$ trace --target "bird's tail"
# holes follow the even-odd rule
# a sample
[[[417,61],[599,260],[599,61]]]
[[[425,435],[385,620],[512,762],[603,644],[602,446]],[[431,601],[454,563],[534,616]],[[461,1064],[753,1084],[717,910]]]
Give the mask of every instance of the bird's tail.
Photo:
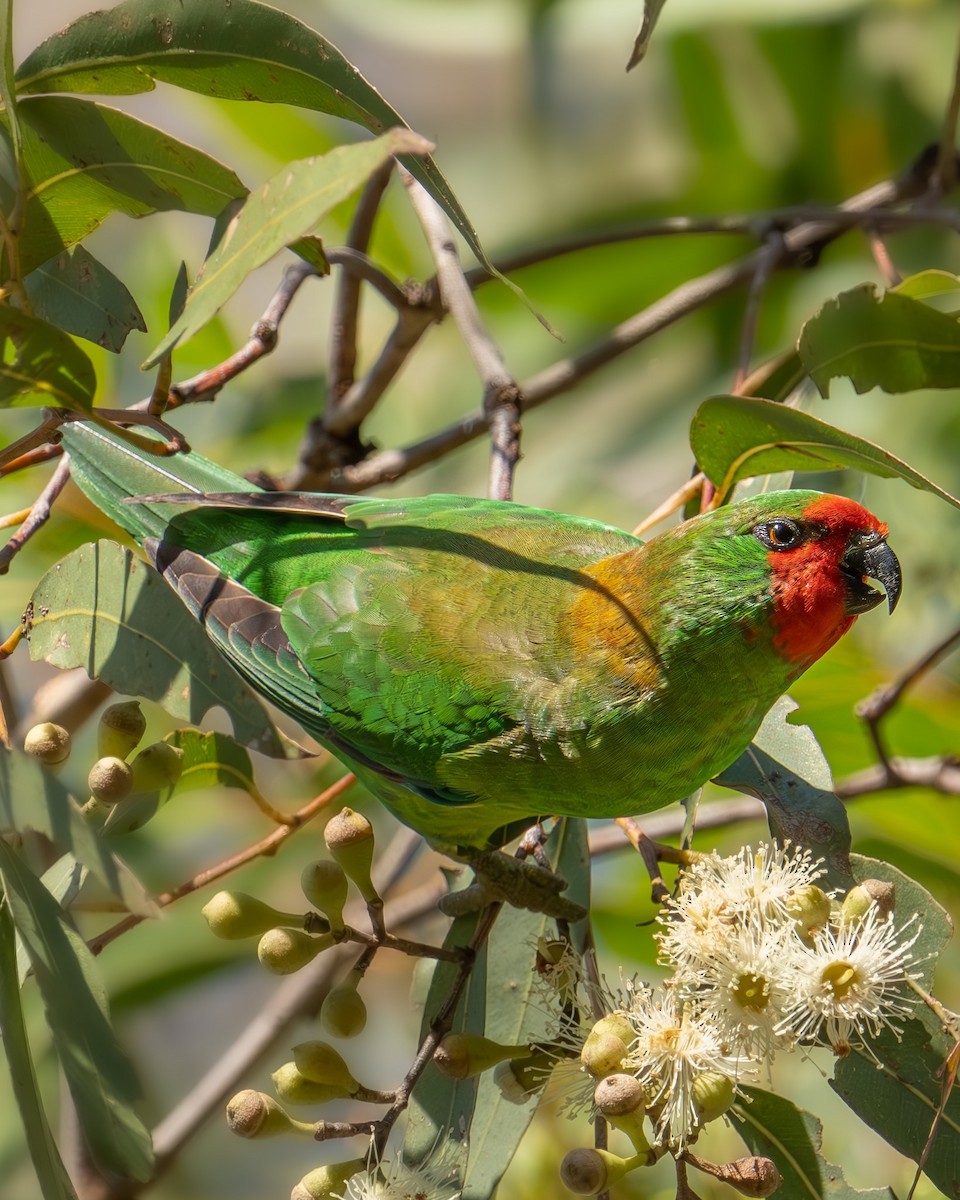
[[[151,454],[126,440],[118,433],[103,424],[80,420],[68,422],[62,427],[62,441],[71,458],[71,472],[78,485],[94,504],[137,539],[160,538],[171,518],[171,504],[141,498],[173,493],[246,492],[258,490],[248,481],[193,452],[169,455]]]

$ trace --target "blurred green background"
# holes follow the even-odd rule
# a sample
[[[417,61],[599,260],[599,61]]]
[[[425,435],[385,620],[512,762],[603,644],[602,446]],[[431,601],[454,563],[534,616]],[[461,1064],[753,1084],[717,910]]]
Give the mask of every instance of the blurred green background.
[[[646,61],[628,77],[623,70],[642,12],[623,0],[336,0],[283,5],[332,40],[417,130],[437,142],[436,157],[493,258],[550,238],[670,216],[754,211],[807,202],[836,203],[905,167],[939,132],[952,81],[960,27],[957,6],[944,0],[836,2],[669,0]],[[629,529],[689,475],[686,429],[698,402],[732,385],[744,298],[735,293],[680,322],[526,418],[515,499],[607,520]],[[198,895],[110,947],[101,958],[120,1029],[142,1072],[147,1120],[157,1121],[233,1040],[277,985],[257,967],[251,948],[215,942],[198,916]],[[948,633],[960,616],[960,516],[935,498],[898,482],[847,478],[841,484],[887,520],[906,578],[904,599],[892,621],[873,613],[795,688],[800,718],[814,727],[838,778],[870,763],[870,747],[852,705]],[[515,279],[566,340],[554,341],[507,288],[490,283],[479,291],[482,312],[519,380],[591,343],[678,284],[752,248],[746,237],[694,236],[638,241],[579,253],[516,273]],[[277,352],[232,383],[215,404],[180,410],[174,420],[195,446],[236,470],[289,468],[307,422],[322,410],[332,284],[313,281],[301,292],[283,327]],[[121,104],[231,164],[251,188],[287,162],[359,136],[344,123],[285,108],[213,101],[164,87]],[[163,333],[174,274],[181,259],[195,272],[207,247],[208,222],[171,214],[138,223],[116,216],[89,241],[90,249],[129,282],[150,326],[116,358],[95,350],[104,406],[129,405],[153,387],[137,366]],[[953,913],[960,908],[956,804],[946,797],[905,790],[856,801],[849,808],[856,850],[891,861],[921,881]],[[955,394],[857,395],[836,384],[828,401],[810,397],[810,412],[878,442],[956,494],[960,489],[960,412]],[[252,1200],[281,1195],[326,1153],[307,1142],[239,1143],[215,1115],[152,1194],[167,1200]],[[158,891],[265,834],[263,819],[240,792],[186,795],[122,848],[134,868]],[[432,329],[363,431],[382,447],[403,446],[480,407],[480,387],[454,327]],[[857,1187],[909,1188],[913,1166],[885,1147],[833,1097],[817,1059],[793,1055],[779,1080],[793,1099],[825,1118],[824,1151]],[[864,236],[853,232],[828,249],[815,269],[774,277],[763,298],[754,363],[794,342],[801,324],[827,297],[879,275]],[[652,971],[649,883],[626,851],[597,864],[596,923],[606,977]],[[412,1057],[417,1015],[395,1001],[407,988],[406,966],[383,953],[363,992],[374,1016],[361,1045],[344,1050],[365,1084],[390,1087]],[[888,724],[895,753],[926,756],[958,750],[960,664],[954,658],[917,684]],[[80,540],[114,533],[71,491],[4,581],[0,610],[4,632],[12,628],[42,571]],[[183,379],[225,357],[243,341],[280,277],[276,262],[256,271],[217,321],[176,353],[175,378]],[[500,1190],[510,1200],[559,1195],[558,1145],[588,1144],[588,1125],[543,1114]],[[395,181],[371,252],[398,280],[432,273],[422,235]],[[299,869],[318,852],[319,833],[307,829],[273,861],[260,862],[230,882],[284,908],[296,905]],[[480,441],[380,492],[484,492],[486,448]],[[903,274],[929,267],[960,271],[957,239],[925,230],[889,237],[892,260]],[[306,801],[336,769],[258,762],[262,791],[285,808]],[[4,1200],[33,1200],[36,1190],[13,1115],[0,1126],[0,1177]],[[17,57],[88,6],[63,0],[48,8],[17,6]],[[393,321],[385,305],[372,296],[364,302],[360,367],[371,362]],[[52,676],[19,654],[8,677],[23,709]],[[672,1195],[672,1174],[663,1162],[616,1194]],[[4,512],[28,505],[38,486],[36,473],[3,482]],[[960,960],[954,947],[940,969],[939,996],[960,1007]],[[728,850],[764,834],[759,823],[698,842]],[[710,1132],[701,1154],[737,1152],[733,1135]],[[243,1086],[263,1087],[287,1053],[279,1049]],[[350,205],[320,231],[330,246],[342,242]],[[35,412],[8,414],[10,439],[33,424]],[[58,1084],[47,1052],[45,1083],[54,1110]],[[13,1113],[6,1078],[0,1078],[0,1112]],[[167,731],[167,717],[152,709],[150,735]],[[43,1055],[44,1023],[38,1008],[31,1027]],[[307,1026],[289,1031],[284,1047],[313,1034]],[[701,1176],[693,1184],[705,1197],[720,1193]],[[390,822],[371,811],[385,842]]]

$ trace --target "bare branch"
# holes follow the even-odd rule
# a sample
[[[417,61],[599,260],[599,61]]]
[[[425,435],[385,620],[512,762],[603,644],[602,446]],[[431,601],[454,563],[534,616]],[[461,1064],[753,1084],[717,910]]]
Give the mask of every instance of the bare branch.
[[[12,560],[28,541],[46,522],[50,517],[52,506],[70,478],[69,465],[69,456],[63,455],[51,477],[31,507],[29,514],[19,529],[0,550],[0,574],[6,574]]]
[[[944,196],[949,192],[957,177],[957,148],[956,143],[958,119],[960,119],[960,51],[958,51],[954,66],[954,75],[952,91],[947,105],[938,145],[937,158],[932,181],[934,192]]]
[[[750,361],[752,356],[763,293],[770,278],[783,254],[783,237],[779,230],[773,229],[769,233],[759,254],[757,264],[751,280],[743,315],[734,381],[732,391],[739,395],[749,373]]]

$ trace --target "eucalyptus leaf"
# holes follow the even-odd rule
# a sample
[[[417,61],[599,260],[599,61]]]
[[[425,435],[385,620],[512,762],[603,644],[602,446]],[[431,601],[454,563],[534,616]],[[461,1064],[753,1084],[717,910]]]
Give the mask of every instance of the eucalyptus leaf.
[[[34,830],[46,836],[59,851],[71,854],[115,897],[121,900],[130,911],[146,916],[156,915],[156,908],[148,899],[143,888],[121,861],[111,854],[82,815],[76,803],[59,780],[47,769],[41,768],[36,761],[19,752],[0,750],[0,831]]]
[[[19,104],[23,133],[24,170],[29,187],[19,248],[20,267],[25,274],[86,237],[114,211],[134,218],[172,209],[215,217],[231,199],[246,195],[246,188],[233,171],[205,153],[124,112],[90,100],[59,96],[27,97]]]
[[[826,1161],[821,1154],[822,1124],[814,1115],[793,1105],[789,1100],[754,1087],[740,1087],[744,1099],[733,1108],[737,1131],[752,1153],[772,1158],[783,1178],[783,1183],[775,1194],[779,1200],[897,1200],[890,1188],[858,1190],[848,1184],[840,1167]]]
[[[145,368],[155,364],[179,342],[194,335],[238,289],[249,273],[290,243],[307,234],[332,207],[350,195],[387,159],[400,153],[423,153],[431,147],[426,141],[406,128],[397,128],[372,141],[337,148],[321,156],[287,164],[244,203],[205,262],[186,299],[183,312],[145,362]]]
[[[736,481],[757,475],[789,470],[806,471],[848,467],[886,478],[901,478],[916,488],[931,492],[958,508],[960,501],[895,456],[863,438],[851,435],[802,411],[766,400],[736,396],[714,396],[701,403],[691,423],[690,443],[700,468],[717,487],[718,495],[727,499]]]
[[[848,376],[858,394],[877,388],[896,394],[927,388],[953,388],[960,385],[960,324],[951,316],[900,290],[881,291],[872,284],[861,285],[827,301],[817,314],[804,325],[797,347],[805,367],[824,397],[829,395],[830,381],[839,376]]]
[[[78,1200],[64,1166],[45,1114],[31,1055],[21,1003],[17,966],[16,931],[10,909],[6,903],[0,902],[0,1034],[15,1099],[24,1125],[27,1147],[44,1200]]]
[[[127,0],[108,10],[88,13],[46,40],[23,61],[16,76],[19,93],[69,91],[102,94],[131,94],[151,90],[157,80],[209,96],[236,100],[287,104],[327,113],[355,122],[377,135],[406,122],[331,42],[292,16],[255,0],[190,0],[189,4],[178,0]],[[404,156],[404,164],[440,204],[480,262],[490,268],[476,232],[432,157]]]
[[[93,956],[58,904],[13,850],[0,839],[0,877],[20,937],[26,945],[54,1041],[85,1140],[99,1170],[144,1182],[152,1173],[153,1160],[150,1135],[132,1108],[140,1090],[131,1063],[120,1047],[109,1021],[105,996]]]
[[[2,359],[0,363],[0,406],[24,403],[52,405],[73,410],[90,411],[96,387],[95,370],[90,360],[68,335],[47,322],[7,305],[0,307],[0,337],[2,341]]]
[[[29,632],[31,656],[61,668],[83,667],[91,677],[103,681],[122,694],[144,696],[163,706],[173,716],[197,725],[212,706],[225,707],[238,740],[264,752],[283,756],[278,736],[259,701],[209,641],[200,626],[158,574],[130,551],[107,539],[74,550],[43,577],[34,592]]]
[[[66,910],[78,894],[88,873],[72,854],[68,853],[59,858],[41,877],[41,883],[59,905]],[[28,975],[30,970],[30,959],[22,940],[18,939],[17,946],[17,963],[18,979],[21,987]]]
[[[133,330],[146,331],[144,319],[132,296],[123,282],[81,245],[75,245],[31,272],[23,282],[35,314],[68,333],[85,339],[116,353],[121,350],[128,334]]]

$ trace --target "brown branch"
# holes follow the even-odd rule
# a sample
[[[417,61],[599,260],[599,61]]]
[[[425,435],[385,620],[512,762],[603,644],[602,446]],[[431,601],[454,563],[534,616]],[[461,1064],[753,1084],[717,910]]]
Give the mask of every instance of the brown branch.
[[[0,574],[6,574],[13,559],[30,539],[49,519],[53,504],[68,482],[70,477],[68,456],[63,455],[49,480],[32,505],[29,514],[18,530],[0,550]]]
[[[732,390],[735,394],[739,394],[748,376],[756,335],[762,297],[770,278],[783,255],[783,236],[779,230],[771,229],[759,254],[756,268],[751,279],[743,314],[734,380]]]
[[[892,757],[850,775],[835,784],[834,792],[842,799],[850,799],[868,794],[911,787],[926,787],[947,795],[960,795],[960,760],[956,756],[944,755],[927,758],[910,758]]]
[[[483,413],[492,441],[488,495],[495,499],[508,500],[512,497],[513,476],[520,456],[520,414],[524,403],[522,393],[507,368],[500,350],[483,322],[461,265],[450,225],[439,207],[422,186],[407,171],[402,171],[402,178],[427,240],[437,271],[436,277],[443,303],[459,330],[483,385]]]

